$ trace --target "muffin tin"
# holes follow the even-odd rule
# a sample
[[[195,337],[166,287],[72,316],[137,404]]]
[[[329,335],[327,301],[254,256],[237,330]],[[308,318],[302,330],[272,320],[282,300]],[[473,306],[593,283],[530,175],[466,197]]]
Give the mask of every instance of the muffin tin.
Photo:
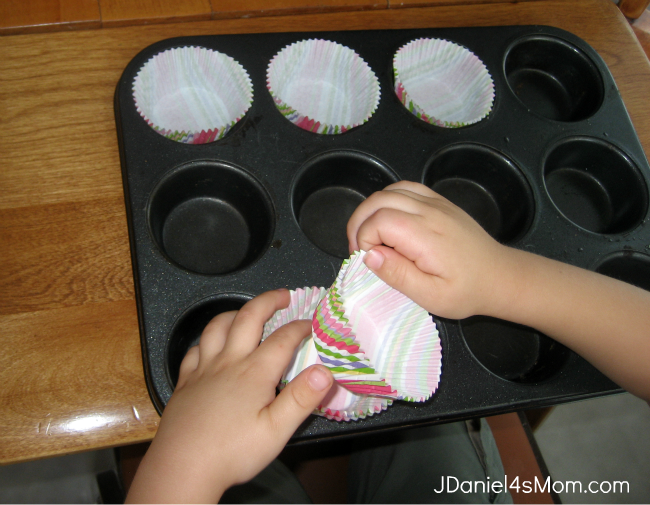
[[[116,88],[115,106],[146,380],[154,405],[161,412],[173,391],[182,357],[214,314],[238,308],[250,298],[269,289],[331,285],[348,250],[344,227],[353,209],[369,194],[401,179],[423,182],[464,208],[500,242],[650,288],[650,235],[648,216],[650,169],[613,79],[599,55],[581,39],[563,30],[540,26],[229,35],[178,38],[161,41],[143,50],[128,64]],[[311,415],[292,437],[295,442],[426,423],[433,423],[555,404],[617,392],[621,389],[575,353],[532,329],[481,316],[458,321],[436,318],[443,346],[443,371],[438,392],[424,404],[397,402],[385,412],[357,422],[335,422]],[[253,83],[253,104],[244,117],[221,140],[201,145],[187,145],[164,138],[147,125],[135,108],[131,87],[138,71],[149,58],[169,48],[201,46],[230,55],[246,69]],[[285,46],[310,37],[338,42],[356,51],[376,73],[381,87],[380,105],[368,122],[341,135],[322,135],[301,129],[281,115],[266,87],[266,67],[274,55]],[[423,122],[403,107],[393,90],[392,57],[400,46],[420,37],[442,38],[466,47],[483,61],[495,82],[495,102],[488,118],[464,128],[443,128]]]

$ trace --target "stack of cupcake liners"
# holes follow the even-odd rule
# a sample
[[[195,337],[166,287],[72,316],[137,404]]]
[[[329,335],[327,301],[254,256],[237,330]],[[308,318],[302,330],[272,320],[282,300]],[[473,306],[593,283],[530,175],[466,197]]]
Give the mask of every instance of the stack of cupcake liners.
[[[363,262],[364,251],[354,254],[344,262],[334,284],[329,288],[307,288],[291,291],[291,301],[288,308],[278,311],[265,325],[262,340],[285,323],[298,319],[312,320],[312,334],[302,342],[282,377],[281,388],[304,369],[313,364],[322,364],[331,370],[335,379],[335,385],[315,413],[337,421],[361,419],[384,410],[396,400],[419,402],[427,401],[438,387],[441,371],[442,352],[439,336],[432,316],[400,292],[390,287],[369,270]]]
[[[314,413],[335,421],[347,421],[365,418],[386,409],[392,402],[391,400],[353,393],[336,382],[322,403]],[[290,291],[291,299],[288,308],[277,311],[264,327],[262,338],[263,341],[272,333],[283,325],[295,320],[312,320],[315,311],[320,301],[327,292],[327,288],[305,287]],[[282,389],[303,370],[314,364],[323,364],[315,347],[312,334],[298,346],[290,363],[284,372],[278,388]]]

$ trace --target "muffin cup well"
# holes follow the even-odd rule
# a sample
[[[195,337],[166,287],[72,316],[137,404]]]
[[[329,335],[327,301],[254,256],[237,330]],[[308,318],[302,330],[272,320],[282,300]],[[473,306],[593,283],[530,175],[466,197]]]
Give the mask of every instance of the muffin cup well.
[[[149,226],[156,245],[174,264],[194,273],[213,275],[230,273],[248,266],[261,256],[268,246],[273,235],[275,218],[272,202],[263,186],[248,172],[232,164],[214,161],[189,162],[172,170],[158,183],[149,198],[148,211]]]

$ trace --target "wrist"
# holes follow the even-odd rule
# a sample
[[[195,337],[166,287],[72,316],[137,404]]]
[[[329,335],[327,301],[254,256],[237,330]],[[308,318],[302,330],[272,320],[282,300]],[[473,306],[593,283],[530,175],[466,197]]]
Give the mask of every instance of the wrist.
[[[523,307],[528,296],[527,290],[533,282],[534,271],[531,264],[535,256],[529,253],[503,245],[499,244],[495,252],[493,261],[490,267],[490,284],[485,301],[485,306],[480,314],[515,322],[520,322]]]
[[[202,464],[187,451],[172,445],[158,445],[154,439],[152,445],[140,464],[127,498],[127,502],[164,503],[217,503],[222,495],[230,486],[222,479],[219,471],[209,464]]]
[[[566,288],[575,283],[576,267],[521,250],[503,246],[505,251],[500,257],[500,264],[495,292],[492,302],[492,313],[486,315],[531,327],[546,333],[552,330],[548,325],[551,317],[559,318],[566,307],[571,302]]]

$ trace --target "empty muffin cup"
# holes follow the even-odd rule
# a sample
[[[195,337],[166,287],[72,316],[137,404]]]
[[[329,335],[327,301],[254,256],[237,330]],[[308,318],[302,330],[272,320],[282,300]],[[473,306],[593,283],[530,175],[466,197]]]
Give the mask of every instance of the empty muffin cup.
[[[486,117],[492,109],[494,98],[494,83],[486,67],[478,57],[466,48],[447,40],[423,38],[412,41],[398,49],[393,59],[394,89],[399,99],[405,107],[423,121],[443,127],[461,127],[475,123]]]
[[[643,289],[650,291],[650,256],[645,254],[631,251],[621,251],[606,258],[596,269],[597,272],[602,274],[636,286]],[[650,243],[646,246],[650,251]]]
[[[578,121],[588,118],[600,108],[604,95],[602,78],[596,66],[583,51],[563,40],[553,37],[538,35],[519,40],[509,48],[505,60],[505,74],[511,91],[528,109],[548,119],[567,122]]]
[[[294,180],[292,191],[292,207],[295,218],[302,230],[312,243],[328,254],[343,259],[348,258],[347,222],[358,205],[371,194],[399,180],[392,170],[382,162],[371,156],[357,151],[337,150],[320,154],[305,163]]]
[[[240,168],[224,162],[208,161],[197,161],[180,166],[170,172],[158,184],[149,198],[148,213],[149,225],[155,241],[162,252],[176,265],[192,272],[203,274],[226,274],[248,266],[261,256],[269,244],[273,235],[275,218],[271,200],[264,188],[252,175]]]
[[[569,353],[567,348],[550,338],[528,327],[497,319],[483,316],[475,316],[461,321],[461,328],[464,340],[476,360],[494,374],[509,381],[525,383],[534,383],[547,380],[558,373],[567,360]]]
[[[173,390],[178,380],[180,365],[188,350],[199,343],[202,332],[210,321],[219,314],[230,311],[239,310],[251,297],[247,295],[236,293],[223,293],[200,301],[188,309],[175,323],[171,331],[166,350],[166,359],[167,375],[171,389]]]
[[[320,134],[340,134],[364,123],[370,118],[378,106],[380,94],[379,81],[370,67],[359,55],[349,48],[335,42],[324,40],[309,39],[296,42],[284,48],[274,56],[267,68],[267,86],[277,107],[286,118],[303,129]]]
[[[509,159],[502,154],[484,145],[472,143],[461,143],[448,146],[435,153],[425,166],[423,183],[464,210],[472,217],[494,238],[503,243],[516,241],[529,229],[534,213],[534,199],[528,182],[518,167]]]
[[[253,94],[252,83],[246,70],[236,61],[228,55],[202,47],[182,47],[167,50],[156,55],[147,61],[137,74],[133,83],[133,96],[137,110],[150,127],[165,137],[175,141],[191,144],[202,144],[220,139],[242,118],[251,105]]]
[[[561,141],[552,148],[544,161],[544,180],[548,194],[559,211],[575,225],[595,233],[608,234],[623,233],[636,227],[646,214],[648,203],[648,190],[642,175],[630,158],[613,145],[594,138],[586,137],[571,137]]]

